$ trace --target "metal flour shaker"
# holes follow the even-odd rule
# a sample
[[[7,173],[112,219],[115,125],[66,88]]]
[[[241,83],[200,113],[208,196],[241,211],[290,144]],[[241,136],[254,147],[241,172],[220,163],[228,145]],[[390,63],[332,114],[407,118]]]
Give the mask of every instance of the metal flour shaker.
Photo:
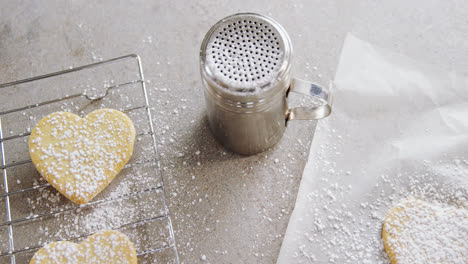
[[[290,71],[291,67],[292,47],[290,39],[283,27],[270,18],[258,14],[248,13],[242,13],[227,17],[216,23],[207,33],[202,43],[200,53],[200,65],[208,117],[210,127],[215,137],[227,148],[238,153],[248,155],[259,153],[275,145],[281,138],[289,120],[298,119],[319,119],[328,116],[331,112],[331,97],[326,89],[312,83],[291,77]],[[287,98],[290,91],[310,96],[311,100],[319,103],[312,107],[305,107],[289,108]]]

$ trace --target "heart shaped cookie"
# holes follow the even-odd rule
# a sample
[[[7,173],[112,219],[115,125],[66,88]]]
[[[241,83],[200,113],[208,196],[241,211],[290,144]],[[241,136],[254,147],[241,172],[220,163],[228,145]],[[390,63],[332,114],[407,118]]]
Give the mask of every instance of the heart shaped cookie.
[[[101,109],[92,112],[83,118],[68,112],[58,112],[50,114],[39,121],[32,131],[29,140],[29,151],[33,163],[42,176],[63,195],[75,203],[82,204],[86,203],[94,197],[110,183],[124,166],[132,155],[135,138],[135,129],[133,123],[126,115],[119,111],[111,109]]]
[[[468,210],[448,206],[446,207],[411,198],[393,207],[389,212],[384,222],[382,234],[385,249],[390,259],[393,264],[440,263],[468,263]]]
[[[137,264],[137,258],[136,251],[133,244],[128,238],[127,236],[117,231],[104,230],[94,234],[86,239],[81,244],[76,244],[71,242],[65,241],[54,242],[46,245],[38,251],[34,255],[29,264],[83,264],[87,263],[104,264]]]

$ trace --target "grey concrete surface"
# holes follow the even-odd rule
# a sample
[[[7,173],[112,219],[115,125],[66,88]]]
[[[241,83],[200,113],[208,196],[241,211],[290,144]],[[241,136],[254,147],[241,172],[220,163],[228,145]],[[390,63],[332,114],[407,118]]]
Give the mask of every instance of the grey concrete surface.
[[[0,4],[0,83],[21,79],[135,52],[141,56],[148,86],[160,153],[160,160],[181,263],[275,263],[294,202],[315,126],[314,122],[291,121],[281,142],[275,147],[259,155],[244,157],[226,151],[214,140],[207,127],[198,64],[198,50],[204,35],[212,24],[230,14],[247,11],[268,15],[283,25],[291,37],[295,52],[293,67],[296,76],[326,85],[333,78],[343,41],[347,32],[381,46],[468,75],[468,4],[463,1],[374,1],[370,0],[344,1],[211,1],[10,1],[2,0]],[[0,104],[6,104],[5,98],[0,92]],[[18,98],[18,104],[29,98]]]

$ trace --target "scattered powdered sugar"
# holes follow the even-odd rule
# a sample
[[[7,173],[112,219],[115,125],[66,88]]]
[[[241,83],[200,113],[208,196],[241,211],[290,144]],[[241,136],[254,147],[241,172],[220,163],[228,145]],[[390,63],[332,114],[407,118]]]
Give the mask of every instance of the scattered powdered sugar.
[[[324,142],[316,142],[312,165],[313,169],[319,176],[307,175],[307,168],[303,178],[312,179],[313,184],[309,188],[301,203],[296,204],[296,209],[303,212],[288,224],[296,227],[292,239],[298,242],[294,248],[289,248],[287,258],[294,263],[360,263],[385,264],[390,263],[382,239],[382,229],[383,221],[391,208],[402,200],[413,197],[434,205],[430,207],[437,213],[453,210],[464,221],[459,221],[457,226],[450,228],[456,221],[450,220],[430,234],[418,233],[419,244],[423,245],[422,239],[430,240],[435,239],[446,241],[455,238],[463,240],[454,250],[466,252],[468,240],[466,233],[466,213],[468,209],[468,160],[455,155],[445,155],[438,160],[420,160],[413,162],[403,171],[397,166],[383,166],[378,174],[369,171],[371,166],[362,165],[359,170],[353,170],[336,164],[342,159],[351,159],[348,155],[341,158],[342,154],[346,149],[342,143],[343,139],[350,140],[352,135],[340,134],[337,130],[324,128],[331,140]],[[447,217],[434,218],[436,221],[431,225],[440,225]],[[452,263],[466,263],[467,256],[462,260],[455,258]],[[416,261],[400,262],[411,264],[424,263]],[[420,222],[433,220],[428,215]],[[420,223],[414,219],[411,224]],[[451,250],[447,247],[445,253]],[[424,210],[421,214],[428,213]]]
[[[207,263],[228,263],[235,259],[239,262],[272,263],[276,257],[291,210],[291,202],[295,197],[295,187],[302,172],[301,166],[306,158],[310,134],[306,133],[296,137],[286,135],[277,148],[255,156],[241,158],[219,145],[211,135],[204,119],[202,108],[197,108],[196,99],[203,99],[202,94],[188,98],[187,110],[180,111],[179,117],[174,117],[173,110],[181,108],[176,104],[165,104],[165,98],[176,102],[186,98],[186,94],[166,93],[155,93],[150,91],[155,101],[155,112],[160,114],[154,118],[159,137],[157,141],[162,159],[161,163],[163,174],[167,178],[166,185],[177,244],[181,263],[199,263],[202,255],[206,255]],[[296,127],[312,126],[313,122],[306,122]],[[187,122],[180,122],[181,118]]]
[[[135,144],[135,152],[131,160],[108,187],[89,203],[85,205],[77,206],[61,195],[53,188],[49,186],[41,187],[44,183],[41,176],[31,184],[38,189],[24,194],[28,210],[24,212],[15,211],[15,219],[23,217],[29,220],[29,224],[16,227],[15,242],[19,249],[33,249],[48,242],[81,238],[103,229],[117,229],[128,235],[135,244],[139,252],[143,252],[157,248],[163,248],[171,245],[170,232],[170,224],[164,216],[169,213],[165,209],[161,179],[157,175],[158,166],[154,159],[154,151],[150,135],[142,133],[137,136],[139,143]],[[144,109],[128,113],[134,122],[137,128],[144,128],[147,121]],[[153,256],[143,255],[148,260]]]
[[[352,201],[348,200],[352,195],[353,186],[345,185],[338,181],[332,181],[327,178],[321,178],[319,185],[322,187],[308,194],[309,208],[305,216],[309,219],[313,219],[312,223],[305,222],[300,218],[296,224],[307,226],[308,231],[304,232],[302,241],[309,241],[298,248],[293,255],[292,259],[309,259],[309,261],[321,261],[328,263],[390,263],[384,249],[381,236],[382,222],[390,208],[401,199],[412,196],[430,202],[437,203],[440,207],[457,208],[465,208],[465,212],[461,209],[456,212],[464,212],[464,222],[467,222],[466,208],[468,208],[468,193],[466,189],[441,183],[428,173],[411,175],[405,174],[400,174],[393,177],[386,175],[382,175],[363,201]],[[450,222],[443,226],[453,233],[434,233],[434,239],[447,239],[458,230],[457,237],[461,239],[460,235],[466,233],[466,228],[457,227],[449,228]],[[467,239],[465,235],[463,249],[467,247]],[[439,219],[434,224],[439,223],[445,219]],[[414,261],[405,263],[426,263]],[[427,217],[424,221],[430,221]],[[322,254],[317,254],[318,250]]]
[[[146,252],[143,257],[150,263],[155,259],[166,258],[171,249],[163,249],[173,244],[170,232],[171,227],[163,196],[164,191],[159,173],[159,165],[155,153],[147,113],[141,88],[137,83],[113,88],[105,98],[91,102],[83,97],[76,97],[69,99],[61,98],[56,101],[46,101],[73,94],[85,88],[88,95],[101,95],[103,90],[96,88],[104,81],[104,88],[123,83],[103,80],[104,74],[111,74],[115,65],[115,79],[133,81],[137,77],[132,69],[134,65],[133,58],[129,65],[123,62],[115,63],[101,71],[99,67],[93,67],[90,77],[83,71],[69,78],[60,75],[60,83],[43,81],[33,83],[35,90],[32,97],[29,86],[24,86],[31,100],[27,102],[14,101],[10,108],[20,108],[26,104],[33,104],[23,110],[2,115],[2,126],[5,136],[9,138],[4,141],[8,175],[10,205],[12,217],[13,237],[9,237],[6,231],[9,223],[5,222],[0,242],[1,251],[0,264],[8,259],[9,243],[14,238],[14,253],[17,263],[28,263],[32,255],[46,243],[62,240],[78,241],[89,235],[102,229],[117,229],[128,235],[134,243],[140,253]],[[134,153],[130,161],[109,186],[104,189],[98,196],[85,205],[76,205],[47,184],[29,161],[28,144],[29,133],[41,118],[52,112],[61,111],[72,112],[83,116],[93,109],[114,108],[126,113],[134,123],[138,132]],[[63,160],[69,159],[72,151],[68,151],[68,158],[65,152],[57,152],[53,148],[43,147],[46,152]],[[60,141],[61,134],[60,130],[50,131]],[[83,153],[77,152],[73,158],[77,164]],[[96,50],[92,55],[97,60],[103,60]],[[44,143],[45,136],[40,136],[38,142]],[[50,87],[61,88],[54,92]],[[92,144],[83,139],[82,144]],[[22,91],[20,87],[11,92]],[[78,130],[79,135],[87,133]],[[45,87],[44,93],[39,92]],[[100,83],[93,84],[95,80]]]

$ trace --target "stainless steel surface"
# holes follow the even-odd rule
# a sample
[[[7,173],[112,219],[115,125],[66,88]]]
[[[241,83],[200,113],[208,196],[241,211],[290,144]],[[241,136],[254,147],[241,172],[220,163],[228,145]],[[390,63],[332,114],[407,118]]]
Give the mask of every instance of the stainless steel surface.
[[[8,180],[7,173],[5,168],[6,164],[6,160],[5,155],[3,137],[2,126],[1,117],[0,120],[0,148],[2,160],[3,181],[4,183],[4,192],[9,194]],[[13,252],[15,250],[14,246],[13,229],[11,224],[9,224],[7,228],[8,228],[8,240],[9,252]],[[8,223],[11,223],[12,218],[11,217],[11,210],[9,197],[10,196],[6,195],[5,199],[6,219]],[[11,264],[15,264],[16,260],[14,254],[11,258]]]
[[[209,131],[199,67],[199,45],[214,22],[237,12],[256,12],[275,18],[287,31],[295,47],[295,55],[292,72],[295,77],[315,80],[321,85],[327,85],[333,78],[344,39],[347,31],[380,46],[403,53],[425,62],[438,64],[449,70],[454,70],[468,75],[468,43],[467,2],[458,0],[438,1],[373,1],[369,0],[341,1],[298,0],[286,3],[280,0],[258,1],[245,0],[233,1],[218,0],[194,1],[155,1],[135,0],[118,2],[109,0],[93,1],[10,1],[2,0],[0,6],[0,83],[26,78],[126,54],[137,53],[142,57],[163,175],[181,263],[275,263],[296,195],[314,131],[315,121],[290,122],[278,144],[261,154],[246,157],[233,154],[218,144]],[[13,103],[0,93],[0,106],[6,104],[10,106],[28,104],[36,94],[22,96]],[[65,93],[73,94],[72,85],[51,86],[44,93],[49,94]],[[291,92],[288,97],[290,105],[301,106],[304,99]],[[160,234],[147,230],[148,241],[157,240]],[[4,203],[0,201],[0,218],[6,221]],[[8,239],[8,231],[0,228],[0,237]],[[12,181],[9,186],[11,191],[19,185]],[[331,143],[323,142],[323,147],[334,147]],[[22,182],[34,176],[24,175]]]
[[[105,74],[91,71],[94,68],[104,67],[124,61],[134,62],[133,69],[137,69],[137,75],[127,81],[114,84],[104,85],[103,89],[93,89],[93,91],[79,91],[75,94],[43,101],[40,97],[36,98],[34,104],[26,105],[15,105],[15,109],[8,109],[4,105],[0,107],[0,143],[1,149],[4,192],[0,195],[5,199],[7,222],[0,222],[0,227],[6,226],[8,230],[8,250],[0,250],[0,257],[2,262],[8,259],[11,264],[22,263],[28,259],[37,249],[54,240],[80,240],[97,231],[78,231],[79,235],[64,235],[49,237],[40,238],[39,243],[32,242],[22,247],[15,247],[15,237],[24,235],[20,230],[48,229],[47,224],[43,219],[59,217],[66,212],[73,217],[92,217],[95,212],[91,208],[95,207],[102,210],[106,210],[106,204],[111,204],[123,198],[138,200],[138,196],[154,192],[162,192],[161,198],[143,201],[161,203],[163,210],[150,217],[141,217],[136,221],[130,217],[117,225],[111,222],[101,222],[98,229],[118,229],[135,239],[143,240],[137,226],[153,221],[167,220],[168,243],[161,246],[154,244],[144,248],[140,246],[140,241],[136,242],[139,259],[145,258],[147,255],[156,254],[153,260],[158,261],[158,252],[166,250],[173,250],[172,259],[164,258],[165,262],[179,263],[179,259],[172,225],[167,204],[165,191],[158,158],[156,141],[141,61],[137,55],[133,54],[26,79],[0,84],[1,94],[9,94],[9,90],[22,90],[26,93],[36,93],[48,88],[42,81],[57,78],[72,78],[74,72],[85,72],[85,76],[95,74]],[[156,185],[142,185],[140,190],[126,193],[116,193],[107,197],[100,194],[90,202],[84,205],[76,205],[69,201],[65,201],[55,208],[43,208],[43,213],[37,213],[35,205],[29,207],[30,214],[25,217],[12,218],[12,211],[20,211],[25,209],[20,205],[28,204],[30,200],[38,200],[44,194],[43,190],[49,188],[57,197],[59,193],[42,180],[43,184],[23,185],[12,192],[8,187],[8,183],[17,180],[20,176],[13,170],[24,167],[28,175],[37,174],[29,158],[6,162],[9,156],[25,156],[5,149],[5,144],[18,139],[26,139],[30,134],[33,124],[26,127],[17,126],[21,118],[11,118],[15,115],[26,116],[24,110],[30,111],[29,119],[39,120],[47,114],[54,111],[62,111],[67,102],[76,105],[74,110],[89,111],[89,104],[104,107],[103,99],[109,99],[112,106],[131,116],[137,111],[142,110],[141,114],[146,114],[147,130],[138,131],[137,140],[140,141],[145,136],[150,136],[153,150],[153,157],[149,156],[143,162],[133,158],[145,151],[137,144],[134,151],[133,157],[124,169],[134,168],[137,175],[143,173],[145,164],[157,163],[157,167],[145,177],[160,178]],[[132,90],[132,96],[144,98],[136,105],[113,99],[109,93],[114,91],[121,97],[126,94],[124,90],[132,86],[142,88],[139,96],[136,90]],[[136,180],[131,173],[121,172],[119,179]],[[113,73],[111,68],[106,69],[111,71],[108,76],[100,76],[100,78],[108,78],[115,74],[119,74],[122,68],[116,67],[117,72]],[[9,130],[11,135],[6,136],[2,124],[2,119]],[[141,203],[141,207],[152,207],[156,210],[158,206]],[[62,227],[67,226],[66,221],[60,221],[56,223]],[[16,93],[11,93],[10,100],[18,99]],[[89,84],[93,78],[89,76],[85,82]],[[135,122],[141,122],[141,119],[133,118]],[[32,84],[28,87],[23,87],[22,84]],[[18,144],[27,144],[27,139]],[[75,100],[80,98],[86,98],[80,102]],[[140,128],[142,124],[136,123],[136,127]],[[40,109],[44,107],[49,107],[44,111]],[[76,222],[73,223],[78,226],[83,225]],[[131,68],[131,64],[124,67]],[[0,241],[4,241],[4,236]]]
[[[329,91],[332,89],[325,90],[320,86],[316,84],[296,78],[294,78],[291,83],[288,93],[292,92],[308,96],[313,100],[317,101],[311,105],[313,106],[304,106],[296,107],[288,109],[288,111],[286,119],[287,121],[296,119],[299,120],[311,120],[320,119],[326,117],[331,114],[332,97]],[[332,86],[330,82],[330,88]]]
[[[291,68],[292,46],[290,38],[282,26],[272,19],[262,15],[251,13],[240,13],[225,18],[216,23],[207,33],[202,43],[200,51],[200,67],[203,84],[209,124],[212,132],[219,141],[229,149],[240,154],[249,155],[260,153],[275,145],[282,137],[288,120],[297,119],[318,119],[328,116],[331,111],[331,107],[327,90],[317,85],[301,80],[291,81]],[[321,101],[320,105],[315,107],[304,107],[289,109],[286,97],[289,86],[291,91],[317,98]]]

